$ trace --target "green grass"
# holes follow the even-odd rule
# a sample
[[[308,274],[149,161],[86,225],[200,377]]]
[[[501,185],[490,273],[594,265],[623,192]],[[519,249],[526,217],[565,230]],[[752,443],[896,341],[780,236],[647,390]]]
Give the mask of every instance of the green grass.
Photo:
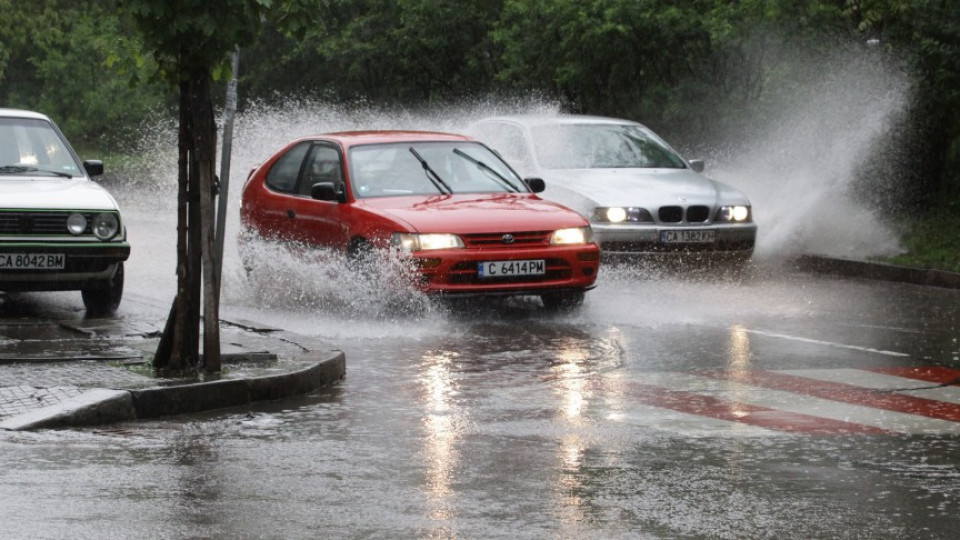
[[[942,211],[932,212],[927,216],[907,218],[903,223],[903,234],[902,239],[907,252],[903,254],[887,258],[885,262],[892,264],[917,268],[934,269],[960,272],[960,209],[950,209]]]

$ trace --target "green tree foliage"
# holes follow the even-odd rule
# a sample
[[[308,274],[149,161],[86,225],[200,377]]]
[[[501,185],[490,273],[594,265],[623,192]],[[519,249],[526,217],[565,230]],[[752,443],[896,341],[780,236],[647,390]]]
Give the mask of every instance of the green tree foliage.
[[[160,87],[153,85],[130,86],[130,81],[150,73],[153,68],[148,60],[131,53],[138,45],[129,27],[116,17],[109,2],[93,0],[42,0],[27,2],[12,0],[0,0],[0,13],[4,13],[4,23],[0,28],[0,105],[41,111],[54,118],[72,141],[79,146],[113,147],[153,113],[169,105],[169,95]]]
[[[340,0],[328,2],[315,2],[317,22],[303,40],[294,40],[280,32],[268,30],[260,41],[244,52],[245,63],[263,67],[244,72],[241,84],[248,94],[259,98],[269,98],[278,91],[325,95],[338,99],[364,99],[385,103],[420,103],[447,100],[489,91],[496,58],[488,32],[499,15],[501,0],[477,0],[469,2],[454,0]]]
[[[945,201],[954,209],[960,205],[960,3],[948,0],[874,0],[870,14],[864,17],[863,27],[877,36],[887,48],[909,56],[913,62],[917,100],[913,113],[914,121],[921,135],[922,149],[914,165],[922,170],[922,178],[930,183],[921,190],[926,196],[920,200],[928,206]]]
[[[148,0],[116,0],[122,13],[132,18],[147,49],[152,55],[158,67],[157,76],[177,86],[191,70],[209,70],[213,76],[228,68],[229,53],[239,44],[249,43],[257,34],[273,2],[269,0],[179,0],[166,1]]]
[[[656,127],[689,120],[688,109],[680,104],[701,102],[709,82],[697,76],[712,70],[711,32],[702,14],[712,1],[693,1],[665,3],[655,0],[508,0],[493,35],[496,43],[503,48],[503,62],[497,76],[501,81],[520,89],[545,88],[569,103],[574,110],[639,118]]]

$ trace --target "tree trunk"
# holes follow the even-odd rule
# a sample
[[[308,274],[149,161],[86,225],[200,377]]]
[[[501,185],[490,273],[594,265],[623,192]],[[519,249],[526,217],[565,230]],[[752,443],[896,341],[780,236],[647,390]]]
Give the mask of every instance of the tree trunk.
[[[209,69],[199,67],[189,70],[187,78],[180,83],[180,115],[178,177],[179,190],[177,267],[178,285],[177,294],[154,358],[154,369],[166,373],[195,372],[199,364],[201,291],[204,293],[204,346],[205,370],[210,374],[221,370],[219,330],[219,295],[216,288],[213,259],[214,245],[214,188],[216,143],[216,126],[214,120]]]
[[[191,143],[189,115],[189,86],[187,81],[181,81],[180,86],[178,144],[178,209],[177,240],[177,293],[171,308],[161,339],[154,357],[153,365],[156,370],[163,373],[184,373],[196,365],[196,354],[190,355],[188,332],[190,324],[188,315],[190,311],[188,307],[191,265],[189,264],[190,196],[190,147]]]
[[[208,69],[198,69],[191,73],[190,80],[193,87],[191,93],[192,134],[195,151],[195,177],[199,204],[197,208],[200,226],[195,231],[198,248],[194,254],[202,268],[203,314],[203,350],[204,368],[207,373],[215,373],[221,370],[220,354],[218,294],[216,288],[218,280],[215,275],[215,218],[214,189],[217,129],[215,124],[211,92],[211,78]],[[198,273],[197,293],[199,293],[200,277]]]

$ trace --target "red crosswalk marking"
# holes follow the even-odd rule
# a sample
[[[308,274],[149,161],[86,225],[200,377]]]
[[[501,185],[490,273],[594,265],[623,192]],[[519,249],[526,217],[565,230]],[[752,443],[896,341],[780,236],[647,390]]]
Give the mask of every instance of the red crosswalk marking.
[[[872,368],[868,371],[895,376],[920,380],[937,384],[952,385],[960,385],[960,370],[936,366],[929,366],[925,367],[907,367],[885,368]]]
[[[930,418],[960,422],[960,405],[924,398],[900,394],[889,391],[864,388],[847,384],[808,378],[789,374],[765,371],[710,371],[701,373],[702,375],[724,380],[730,380],[771,389],[791,392],[846,403],[893,411],[920,415]]]
[[[824,435],[849,434],[888,434],[893,432],[876,427],[767,408],[734,401],[727,401],[695,393],[668,389],[656,386],[640,384],[630,384],[630,398],[642,403],[671,410],[782,431]]]

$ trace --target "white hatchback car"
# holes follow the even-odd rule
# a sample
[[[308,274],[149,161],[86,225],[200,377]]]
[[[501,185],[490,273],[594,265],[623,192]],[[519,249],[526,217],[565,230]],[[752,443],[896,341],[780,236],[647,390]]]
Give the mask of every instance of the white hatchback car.
[[[684,256],[695,259],[745,261],[752,256],[757,233],[749,199],[735,188],[701,175],[704,161],[684,159],[656,134],[641,124],[627,120],[577,115],[536,116],[519,115],[488,118],[473,124],[467,131],[497,151],[525,178],[535,177],[546,180],[546,189],[540,196],[571,207],[589,220],[605,256]]]
[[[28,111],[0,109],[0,292],[80,290],[85,307],[91,312],[108,313],[116,310],[122,297],[124,278],[123,264],[131,252],[118,204],[106,190],[90,179],[103,173],[102,161],[81,161],[56,125],[45,115]]]

